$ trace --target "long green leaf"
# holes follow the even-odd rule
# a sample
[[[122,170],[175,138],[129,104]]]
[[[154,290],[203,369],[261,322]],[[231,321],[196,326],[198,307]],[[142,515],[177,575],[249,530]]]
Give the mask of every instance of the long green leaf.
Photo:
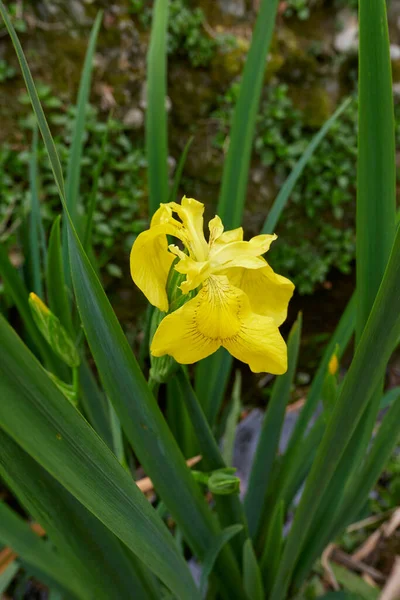
[[[357,313],[356,336],[359,341],[379,288],[394,240],[396,219],[396,175],[392,78],[385,0],[360,0],[359,5],[359,129],[357,183],[357,238],[356,242],[357,294]]]
[[[254,30],[251,45],[244,69],[238,98],[234,113],[229,148],[224,169],[221,189],[217,212],[227,229],[235,228],[241,225],[245,202],[252,148],[256,119],[263,83],[266,61],[272,36],[278,2],[277,0],[262,0]]]
[[[224,546],[227,543],[242,530],[242,525],[233,525],[223,530],[216,538],[213,545],[209,550],[204,558],[200,582],[200,593],[203,599],[204,598],[207,590],[207,585],[209,577],[214,567],[216,559]]]
[[[202,360],[197,364],[195,375],[195,391],[202,405],[204,412],[211,427],[213,427],[217,416],[222,404],[228,381],[229,376],[233,362],[231,355],[222,347],[216,353]]]
[[[30,256],[30,263],[32,267],[32,289],[39,297],[43,298],[42,271],[41,257],[42,247],[42,230],[43,226],[41,221],[41,217],[38,188],[37,150],[38,140],[38,132],[35,126],[33,134],[33,138],[31,154],[29,166],[30,191],[31,199],[30,224],[29,236]]]
[[[20,564],[16,561],[14,561],[8,566],[6,570],[0,573],[0,594],[5,594],[6,590],[11,583],[20,568]]]
[[[34,533],[26,522],[9,508],[4,502],[0,502],[0,540],[9,546],[27,562],[35,567],[39,568],[57,581],[63,586],[67,588],[72,594],[78,598],[90,598],[81,593],[79,582],[72,571],[68,569],[61,556],[59,556],[52,550],[48,544]]]
[[[144,574],[144,567],[137,558],[134,565],[129,559],[117,538],[48,473],[25,452],[0,428],[0,475],[24,507],[36,521],[40,523],[52,543],[63,558],[63,564],[69,567],[78,580],[78,587],[85,597],[107,600],[111,597],[118,597],[126,599],[137,597],[146,598],[149,594],[141,579]]]
[[[73,328],[69,298],[64,274],[60,225],[61,215],[54,220],[50,233],[48,249],[48,255],[46,275],[46,282],[48,301],[50,309],[60,320],[62,324],[70,334],[73,334]]]
[[[77,108],[76,116],[73,131],[71,148],[69,154],[66,179],[66,196],[68,209],[73,222],[77,227],[77,222],[79,198],[79,192],[81,168],[81,163],[83,151],[87,107],[89,100],[93,66],[93,61],[98,35],[102,20],[103,14],[99,12],[92,28],[86,54],[78,93]],[[65,260],[67,260],[67,255],[64,256]]]
[[[259,567],[250,538],[244,543],[243,554],[243,575],[245,590],[249,600],[264,600],[265,596],[262,579]]]
[[[290,333],[288,343],[288,369],[286,373],[276,379],[262,426],[261,433],[252,467],[246,496],[244,504],[249,527],[250,536],[255,539],[260,525],[260,521],[267,495],[268,487],[270,483],[273,464],[276,456],[282,427],[284,420],[286,406],[290,398],[290,393],[296,369],[301,333],[301,316],[300,314]]]
[[[180,184],[188,153],[194,138],[192,135],[188,140],[184,148],[179,160],[174,177],[173,185],[169,197],[169,201],[177,201],[178,199],[177,197]]]
[[[241,408],[241,400],[242,378],[239,369],[236,373],[235,380],[233,386],[231,404],[226,422],[223,440],[223,444],[222,455],[225,462],[228,467],[232,466],[233,462],[234,448],[237,426],[239,420]]]
[[[287,178],[274,201],[263,226],[262,233],[268,234],[272,234],[296,184],[313,154],[336,120],[340,117],[350,104],[351,100],[349,97],[341,104],[335,112],[324,124],[318,132],[313,138]]]
[[[353,294],[325,350],[315,375],[308,393],[306,402],[299,416],[289,442],[284,458],[282,469],[290,469],[290,464],[295,458],[297,451],[298,445],[305,433],[309,422],[314,413],[321,398],[321,393],[329,362],[336,349],[338,360],[342,356],[346,349],[354,332],[356,313],[356,296]]]
[[[49,367],[56,370],[56,362],[55,357],[47,343],[42,336],[34,323],[28,302],[29,293],[15,268],[10,263],[5,246],[0,243],[0,274],[7,290],[16,306],[24,324],[27,334],[42,358]]]
[[[340,508],[335,514],[332,510],[323,532],[319,531],[317,537],[309,540],[309,546],[303,554],[296,569],[295,580],[299,586],[307,575],[313,563],[326,546],[329,541],[340,534],[355,518],[367,500],[369,492],[378,479],[385,465],[389,459],[398,440],[400,429],[400,400],[398,392],[396,401],[391,406],[384,418],[365,462],[358,471],[351,479],[346,489],[342,490]]]
[[[127,473],[85,420],[64,397],[7,323],[0,316],[0,331],[4,352],[0,366],[0,395],[8,401],[0,403],[0,424],[9,435],[110,529],[180,598],[197,597],[197,592],[186,564],[177,549],[167,529]]]
[[[155,0],[153,10],[153,19],[150,42],[147,58],[147,100],[146,123],[146,149],[148,164],[149,194],[149,212],[151,217],[160,204],[168,201],[168,167],[167,114],[165,105],[167,93],[167,35],[168,13],[168,0]]]
[[[271,516],[269,524],[268,531],[263,551],[260,563],[260,567],[267,596],[271,593],[273,585],[279,566],[283,543],[283,530],[285,513],[283,501],[281,501],[276,504],[275,509]]]
[[[353,435],[374,390],[383,376],[389,357],[400,333],[400,316],[396,300],[400,298],[400,233],[398,232],[386,271],[369,319],[359,344],[351,366],[343,383],[342,388],[324,437],[321,443],[298,508],[294,522],[289,535],[272,595],[270,600],[280,600],[285,597],[296,561],[302,549],[302,545],[311,528],[314,515],[322,495],[326,490],[344,452]]]

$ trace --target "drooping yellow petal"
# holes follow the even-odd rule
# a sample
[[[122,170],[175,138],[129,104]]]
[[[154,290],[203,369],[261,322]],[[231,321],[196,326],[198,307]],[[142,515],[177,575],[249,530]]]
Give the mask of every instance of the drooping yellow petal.
[[[166,233],[170,233],[166,225],[160,224],[151,227],[149,230],[143,232],[138,236],[133,245],[130,256],[130,267],[132,279],[145,295],[151,304],[155,306],[164,312],[168,311],[168,300],[166,287],[169,271],[175,258],[168,250],[168,244]]]
[[[199,261],[206,260],[208,252],[208,245],[204,237],[203,222],[204,205],[193,198],[182,197],[181,205],[171,201],[167,206],[177,213],[182,222],[187,235],[187,243],[185,242],[193,258]]]
[[[284,322],[287,316],[288,304],[293,294],[294,286],[292,282],[283,276],[276,274],[264,259],[264,265],[262,269],[253,270],[242,268],[235,268],[224,271],[230,282],[245,292],[249,299],[251,308],[254,313],[272,317],[278,326]]]
[[[183,364],[190,364],[202,359],[216,351],[222,345],[237,358],[247,363],[254,372],[268,372],[279,374],[284,373],[287,367],[286,346],[273,319],[252,313],[248,298],[241,290],[231,285],[225,276],[210,276],[206,281],[196,297],[163,319],[156,332],[151,345],[151,351],[154,356],[170,355]]]
[[[200,286],[210,273],[210,263],[207,261],[200,262],[196,261],[184,253],[176,246],[170,245],[168,250],[180,258],[180,260],[175,266],[175,270],[180,273],[186,275],[186,280],[181,283],[180,288],[184,294],[186,294]]]

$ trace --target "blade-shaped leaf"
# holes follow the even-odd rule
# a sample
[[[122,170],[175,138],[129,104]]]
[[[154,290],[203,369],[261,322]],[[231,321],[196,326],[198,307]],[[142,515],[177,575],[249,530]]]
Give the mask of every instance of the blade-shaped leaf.
[[[0,502],[0,540],[9,546],[27,562],[33,566],[38,568],[46,573],[68,589],[72,594],[78,598],[85,598],[89,599],[89,595],[81,593],[79,582],[73,571],[68,568],[61,556],[57,555],[44,540],[37,536],[31,529],[28,523],[25,521],[3,502]]]
[[[146,151],[148,163],[149,195],[149,212],[151,217],[160,204],[168,201],[168,167],[167,160],[168,156],[166,100],[167,92],[167,34],[168,12],[168,0],[155,0],[153,10],[153,19],[150,42],[147,58],[147,100],[146,123]]]
[[[0,404],[0,425],[40,464],[48,471],[109,528],[165,582],[180,599],[198,596],[186,564],[178,552],[171,536],[165,526],[124,469],[83,418],[64,397],[7,323],[0,316],[0,334],[4,350],[0,367],[0,394],[8,400]]]
[[[213,569],[216,560],[223,547],[227,543],[243,529],[242,525],[233,525],[221,531],[215,539],[214,543],[207,553],[204,558],[200,582],[200,593],[203,599],[204,598],[207,590],[207,585],[209,577]]]
[[[244,543],[243,554],[243,575],[245,590],[249,600],[263,600],[265,596],[262,579],[259,567],[250,538]]]
[[[284,598],[294,567],[313,522],[313,518],[322,496],[327,488],[346,448],[349,443],[377,385],[383,376],[390,355],[400,333],[400,315],[396,302],[400,297],[400,233],[398,233],[383,280],[366,327],[358,346],[354,359],[342,385],[341,391],[306,484],[285,548],[280,568],[271,599],[276,600]]]
[[[39,297],[43,297],[42,272],[42,255],[44,250],[43,245],[44,238],[40,207],[38,187],[37,152],[38,140],[38,132],[35,126],[33,134],[33,139],[29,167],[30,190],[31,200],[30,222],[29,235],[30,256],[29,258],[32,269],[32,289]]]
[[[264,419],[258,444],[250,475],[249,482],[244,504],[249,527],[250,536],[255,539],[260,525],[260,521],[270,482],[273,464],[278,448],[281,430],[284,420],[286,406],[290,398],[290,393],[296,369],[301,333],[301,316],[300,314],[290,333],[288,343],[288,369],[286,373],[276,379]]]
[[[60,320],[62,324],[71,335],[73,332],[73,328],[70,305],[64,274],[61,240],[61,235],[60,224],[61,216],[58,216],[54,221],[51,229],[48,248],[48,257],[46,275],[46,281],[48,300],[50,309]]]
[[[137,597],[144,598],[150,596],[142,581],[145,569],[137,558],[134,565],[128,558],[118,539],[46,471],[37,463],[4,432],[0,428],[0,475],[24,507],[36,521],[40,523],[49,538],[62,557],[64,565],[68,566],[78,581],[78,587],[86,597],[106,600],[112,597],[120,597],[126,599]]]

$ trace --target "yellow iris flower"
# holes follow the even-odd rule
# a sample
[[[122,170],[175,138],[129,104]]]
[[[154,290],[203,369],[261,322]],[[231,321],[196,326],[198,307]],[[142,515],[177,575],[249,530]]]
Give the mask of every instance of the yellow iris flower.
[[[248,241],[243,241],[243,228],[225,231],[220,218],[216,215],[209,223],[209,241],[205,239],[203,228],[204,204],[185,196],[180,204],[173,202],[161,205],[152,218],[150,228],[139,235],[133,244],[130,260],[132,278],[151,303],[161,311],[168,312],[167,280],[173,262],[178,256],[179,260],[174,267],[176,271],[186,276],[180,287],[184,295],[198,289],[196,295],[161,321],[151,343],[151,354],[156,357],[169,355],[182,364],[191,364],[208,356],[222,346],[238,359],[248,364],[253,372],[268,372],[282,375],[287,369],[287,348],[278,328],[286,318],[288,304],[295,286],[287,279],[275,273],[262,256],[268,250],[277,235],[259,235]],[[175,237],[182,242],[188,254],[175,245],[168,245],[167,235]],[[175,212],[180,220],[174,217]]]

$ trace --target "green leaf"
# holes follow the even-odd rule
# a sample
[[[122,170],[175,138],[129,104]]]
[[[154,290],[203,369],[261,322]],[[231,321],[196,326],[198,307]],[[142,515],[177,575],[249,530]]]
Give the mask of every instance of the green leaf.
[[[17,561],[13,561],[6,569],[6,570],[0,573],[0,594],[5,594],[6,590],[13,580],[18,571],[20,567],[19,563]]]
[[[232,393],[232,399],[226,423],[223,441],[223,445],[222,456],[225,462],[228,467],[232,466],[235,439],[237,426],[240,415],[241,407],[241,390],[242,380],[240,371],[237,370]]]
[[[207,419],[211,427],[213,427],[222,403],[227,385],[229,376],[233,362],[231,355],[224,348],[220,348],[216,353],[202,360],[196,365],[195,378],[195,391],[201,403]]]
[[[272,36],[278,2],[277,0],[262,0],[252,37],[252,41],[244,69],[238,98],[234,113],[229,148],[224,169],[221,189],[217,212],[223,222],[226,229],[232,229],[240,226],[242,221],[252,149],[252,144],[258,108],[263,84],[266,62]]]
[[[281,600],[285,596],[295,564],[302,551],[303,544],[312,526],[314,516],[323,495],[327,490],[347,446],[350,442],[368,404],[371,396],[384,374],[388,360],[400,333],[400,316],[395,299],[400,297],[400,234],[398,232],[385,274],[370,316],[350,368],[342,385],[341,391],[306,484],[285,548],[279,572],[270,600]]]
[[[135,597],[148,598],[148,592],[145,583],[145,568],[141,562],[133,556],[129,559],[117,538],[48,473],[11,439],[4,431],[0,430],[0,474],[21,504],[44,529],[48,538],[62,557],[63,564],[67,566],[78,580],[78,588],[85,597],[107,600],[111,597],[118,597],[126,599]]]
[[[92,188],[89,198],[88,205],[86,209],[87,215],[85,228],[85,232],[83,238],[83,244],[84,248],[87,253],[91,247],[91,242],[93,221],[98,195],[99,182],[107,152],[107,147],[108,139],[111,123],[111,117],[110,115],[102,139],[100,152],[97,164],[94,172]]]
[[[40,333],[34,321],[30,310],[28,301],[29,293],[15,268],[11,264],[7,254],[6,248],[4,244],[0,244],[0,273],[6,288],[18,310],[24,324],[27,334],[42,358],[49,367],[56,370],[55,358],[50,348]]]
[[[259,528],[263,509],[271,479],[272,469],[279,445],[280,436],[285,414],[285,409],[290,397],[291,388],[297,365],[297,361],[300,342],[302,317],[301,313],[290,331],[288,343],[288,369],[285,374],[276,378],[264,420],[251,471],[247,491],[244,502],[246,515],[249,525],[250,536],[255,540]]]
[[[30,191],[31,199],[30,222],[29,235],[30,257],[29,257],[32,268],[32,291],[43,298],[42,271],[42,265],[41,254],[44,250],[43,244],[44,240],[43,225],[41,215],[38,188],[37,150],[38,140],[38,132],[36,126],[34,129],[32,147],[29,167]]]
[[[71,334],[73,333],[73,327],[69,299],[64,274],[61,240],[61,235],[60,226],[61,216],[59,215],[54,221],[51,229],[48,248],[48,257],[46,275],[46,279],[47,293],[50,309],[60,320],[65,329]]]
[[[197,592],[186,564],[178,552],[170,534],[163,523],[127,473],[81,415],[68,402],[26,348],[8,324],[0,316],[0,331],[4,352],[0,367],[0,395],[8,400],[0,404],[0,426],[39,463],[110,529],[180,598],[197,597]]]
[[[303,554],[296,573],[296,578],[300,583],[307,574],[309,569],[331,539],[338,536],[356,517],[367,501],[370,490],[374,486],[391,455],[397,443],[400,430],[400,402],[398,398],[393,403],[385,416],[374,440],[370,451],[366,459],[356,473],[352,475],[346,488],[339,483],[338,489],[332,491],[333,500],[332,505],[338,507],[334,511],[330,506],[326,512],[330,517],[326,520],[326,515],[322,515],[322,526],[315,523],[314,530],[318,532],[317,537],[310,535],[309,543]]]
[[[356,296],[353,294],[325,350],[307,396],[306,402],[299,416],[289,442],[282,464],[282,470],[290,470],[290,465],[295,459],[297,451],[298,445],[304,436],[309,422],[314,413],[321,398],[323,384],[330,360],[335,349],[338,348],[337,355],[339,359],[343,355],[354,332],[356,312]]]
[[[385,0],[360,0],[359,5],[359,128],[357,182],[357,237],[356,241],[357,297],[357,310],[356,339],[359,340],[368,318],[383,276],[395,236],[396,218],[396,177],[394,113],[392,87],[392,76]]]
[[[71,148],[69,154],[66,179],[66,196],[69,213],[75,226],[77,226],[80,178],[83,149],[87,107],[89,100],[93,66],[93,60],[99,31],[102,21],[103,14],[101,10],[97,15],[96,19],[92,28],[85,58],[78,94],[76,118],[73,129]]]
[[[153,8],[153,20],[150,41],[147,58],[147,99],[146,122],[146,149],[148,164],[149,198],[149,212],[150,216],[156,211],[160,203],[168,202],[168,168],[167,113],[165,104],[167,95],[167,35],[168,13],[168,0],[155,0]]]
[[[173,185],[170,193],[169,200],[170,202],[179,200],[177,197],[179,189],[183,172],[186,162],[187,156],[194,138],[192,135],[188,140],[180,157],[175,173]]]
[[[260,571],[252,544],[250,538],[244,543],[243,554],[243,575],[245,591],[249,600],[264,600],[265,596],[262,579]]]
[[[342,114],[346,110],[352,100],[349,98],[344,101],[330,118],[325,123],[319,131],[313,138],[300,158],[295,165],[293,169],[281,188],[268,214],[263,226],[262,233],[267,234],[272,234],[295,186],[302,174],[311,157],[318,146],[324,138],[334,123]]]
[[[74,596],[81,597],[79,581],[74,575],[73,571],[68,568],[61,556],[57,555],[44,540],[37,536],[31,529],[28,523],[9,508],[4,502],[0,502],[0,540],[4,543],[9,546],[27,562],[33,566],[39,568],[57,581],[63,586],[67,588]]]
[[[216,560],[224,545],[228,542],[243,529],[243,525],[233,525],[228,527],[222,531],[216,536],[213,544],[205,556],[203,562],[200,583],[200,593],[202,598],[205,598],[207,590],[207,586],[208,580],[213,570]]]
[[[262,575],[267,598],[271,592],[278,569],[283,546],[283,532],[285,513],[283,500],[276,504],[275,509],[271,515],[267,532],[267,536],[265,542],[260,563],[260,568]]]

